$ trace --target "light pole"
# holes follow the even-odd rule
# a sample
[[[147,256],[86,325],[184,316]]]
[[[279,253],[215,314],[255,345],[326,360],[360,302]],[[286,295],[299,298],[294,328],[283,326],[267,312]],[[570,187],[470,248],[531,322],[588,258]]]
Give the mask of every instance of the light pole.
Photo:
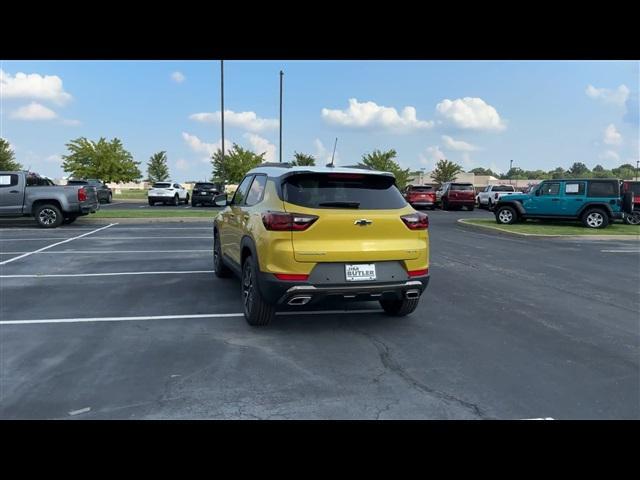
[[[640,164],[640,159],[635,163],[637,163],[636,168],[636,176],[635,180],[638,181],[639,179],[638,170],[639,172]]]
[[[282,70],[280,70],[280,109],[279,132],[279,160],[281,164],[282,162],[282,112],[283,90],[283,76],[284,74]]]
[[[222,161],[224,162],[225,147],[224,124],[224,79],[223,60],[220,61],[221,69],[221,135],[222,133],[221,141],[221,145]]]
[[[512,183],[512,179],[511,181],[512,173],[512,168],[513,160],[510,160],[510,168],[508,174],[510,182],[511,185]]]

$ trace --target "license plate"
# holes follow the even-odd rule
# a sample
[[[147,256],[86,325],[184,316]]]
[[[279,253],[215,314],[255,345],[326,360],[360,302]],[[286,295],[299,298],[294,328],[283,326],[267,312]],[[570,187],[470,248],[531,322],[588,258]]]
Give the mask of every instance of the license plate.
[[[376,275],[375,264],[365,264],[349,265],[349,264],[345,266],[346,276],[346,281],[350,281],[352,282],[359,281],[376,280]]]

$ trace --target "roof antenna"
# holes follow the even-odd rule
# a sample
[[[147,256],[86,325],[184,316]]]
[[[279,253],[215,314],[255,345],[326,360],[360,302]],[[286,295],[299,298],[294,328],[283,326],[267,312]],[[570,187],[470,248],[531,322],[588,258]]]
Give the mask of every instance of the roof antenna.
[[[335,152],[337,144],[338,137],[337,139],[337,136],[334,143],[334,147],[332,155],[331,162],[330,164],[327,164],[327,167],[334,167],[334,160]]]

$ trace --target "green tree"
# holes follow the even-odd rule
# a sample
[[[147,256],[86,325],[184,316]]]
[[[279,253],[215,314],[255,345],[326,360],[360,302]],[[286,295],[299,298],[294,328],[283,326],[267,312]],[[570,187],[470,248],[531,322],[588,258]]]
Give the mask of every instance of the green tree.
[[[64,171],[74,176],[85,178],[96,178],[106,182],[126,182],[138,180],[143,176],[138,166],[141,162],[135,162],[131,153],[124,149],[122,142],[117,137],[109,141],[102,137],[96,142],[81,137],[70,141],[66,146],[69,151],[69,155],[62,155]]]
[[[586,178],[590,177],[591,172],[585,164],[581,162],[574,162],[572,166],[569,169],[568,174],[572,177],[577,178],[579,177]]]
[[[225,154],[223,159],[221,148],[212,155],[213,174],[212,181],[227,184],[238,184],[248,171],[264,162],[264,157],[266,153],[257,154],[234,143],[231,149]]]
[[[491,176],[498,177],[498,174],[497,174],[490,169],[486,169],[481,167],[477,167],[467,172],[470,173],[474,173],[475,175],[486,176]]]
[[[436,167],[431,174],[431,176],[437,184],[441,184],[452,181],[459,175],[463,170],[461,166],[455,163],[445,159],[442,159],[437,162]]]
[[[636,167],[632,165],[627,163],[620,166],[611,170],[613,175],[617,178],[626,180],[634,178],[636,175]]]
[[[168,166],[167,161],[166,151],[161,151],[156,153],[151,156],[147,166],[148,181],[153,183],[165,181],[169,179],[169,170]]]
[[[22,165],[15,161],[15,155],[8,141],[0,137],[0,171],[15,171],[22,170]]]
[[[606,169],[602,166],[598,164],[592,169],[592,173],[594,178],[610,178],[614,177],[613,173],[609,170]]]
[[[410,169],[402,169],[399,164],[395,159],[398,153],[393,149],[383,152],[377,149],[376,148],[373,152],[364,154],[359,165],[368,167],[376,170],[389,172],[394,174],[398,188],[403,189],[407,184],[410,177]]]
[[[525,171],[518,167],[512,167],[507,173],[500,176],[501,179],[526,179],[528,178]]]
[[[552,179],[560,179],[564,178],[568,175],[562,167],[557,167],[556,169],[548,172]]]
[[[315,166],[315,158],[311,155],[306,154],[297,152],[294,152],[294,160],[290,163],[295,166]]]

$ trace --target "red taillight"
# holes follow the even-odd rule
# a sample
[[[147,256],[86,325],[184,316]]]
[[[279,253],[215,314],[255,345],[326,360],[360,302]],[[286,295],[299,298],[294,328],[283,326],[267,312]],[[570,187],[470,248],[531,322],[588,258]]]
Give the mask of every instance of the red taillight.
[[[428,274],[429,271],[427,267],[427,269],[423,269],[419,270],[408,271],[409,277],[413,277],[429,275]]]
[[[281,212],[267,212],[262,214],[262,220],[264,225],[267,230],[276,231],[303,231],[310,227],[318,218],[318,216],[306,214],[289,213]]]
[[[416,212],[410,214],[404,215],[400,217],[408,228],[412,230],[423,230],[428,229],[429,225],[428,215],[424,213],[420,212]]]
[[[78,191],[77,195],[78,197],[78,201],[81,202],[85,201],[87,200],[87,196],[86,191],[82,186]]]
[[[277,273],[273,275],[278,279],[280,280],[291,281],[307,281],[309,276],[310,275],[304,274],[291,274]]]

